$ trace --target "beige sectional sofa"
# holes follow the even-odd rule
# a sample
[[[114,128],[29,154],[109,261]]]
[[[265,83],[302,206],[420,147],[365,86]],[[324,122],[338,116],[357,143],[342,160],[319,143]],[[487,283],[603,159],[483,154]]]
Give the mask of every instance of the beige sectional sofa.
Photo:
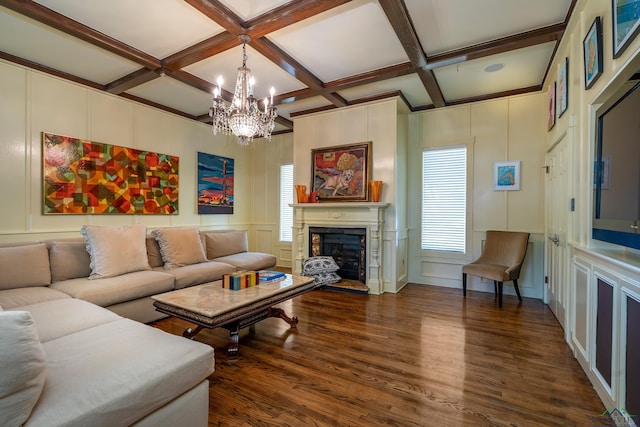
[[[153,309],[151,295],[220,279],[223,274],[241,269],[265,269],[275,266],[276,258],[268,254],[248,252],[246,233],[241,231],[200,232],[193,228],[164,229],[148,235],[145,228],[134,226],[135,234],[127,227],[83,229],[84,237],[0,245],[0,425],[51,426],[137,426],[208,425],[208,376],[214,371],[214,353],[210,346],[166,333],[144,324],[164,316]],[[108,235],[100,248],[100,232]],[[144,246],[144,262],[140,247]]]

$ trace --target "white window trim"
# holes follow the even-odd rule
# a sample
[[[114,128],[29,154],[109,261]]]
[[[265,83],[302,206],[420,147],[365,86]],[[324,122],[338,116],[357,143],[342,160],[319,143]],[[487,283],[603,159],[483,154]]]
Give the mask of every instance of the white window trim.
[[[473,236],[472,220],[473,194],[473,178],[474,174],[473,167],[474,161],[473,157],[475,138],[472,137],[443,141],[427,146],[423,146],[422,150],[445,148],[452,148],[466,146],[467,150],[467,172],[466,227],[465,253],[447,252],[428,250],[423,250],[421,244],[422,200],[422,192],[420,191],[420,198],[418,206],[419,212],[419,231],[417,241],[417,249],[421,254],[420,259],[424,262],[432,261],[441,263],[449,261],[453,264],[463,264],[471,261],[473,256],[472,250]],[[420,185],[422,185],[422,169],[420,169]],[[420,161],[420,168],[422,168],[422,155]]]
[[[294,217],[293,208],[289,206],[289,203],[295,203],[293,198],[294,194],[293,184],[294,166],[290,163],[286,164],[281,164],[279,168],[279,205],[278,222],[279,242],[284,243],[292,243],[293,239],[293,233]],[[289,211],[290,226],[287,233],[283,228],[283,214]],[[290,167],[290,172],[289,181],[283,182],[283,167]],[[291,197],[283,197],[285,196],[283,192],[288,186],[289,192],[285,195]],[[285,238],[289,237],[289,240],[283,240]]]

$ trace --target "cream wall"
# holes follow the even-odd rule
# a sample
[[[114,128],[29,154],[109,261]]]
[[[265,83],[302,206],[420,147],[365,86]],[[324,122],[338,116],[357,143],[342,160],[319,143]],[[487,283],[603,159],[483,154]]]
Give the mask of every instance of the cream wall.
[[[559,65],[565,57],[569,57],[568,94],[568,109],[546,136],[546,149],[551,150],[555,144],[566,138],[570,154],[567,169],[573,171],[566,184],[570,196],[576,200],[576,210],[569,215],[569,230],[566,237],[570,249],[562,262],[570,266],[559,282],[563,284],[561,291],[565,298],[566,319],[565,336],[575,355],[607,408],[625,408],[626,360],[626,302],[628,297],[640,301],[640,251],[629,249],[592,240],[591,235],[593,192],[593,166],[596,135],[596,118],[628,84],[629,77],[640,71],[640,36],[636,38],[617,59],[613,59],[612,22],[612,2],[608,0],[579,0],[554,58],[544,85],[545,90],[556,79]],[[596,291],[598,280],[603,280],[613,288],[612,331],[613,340],[611,350],[612,384],[607,384],[596,368],[596,349],[598,296]],[[603,27],[603,74],[588,91],[584,87],[582,41],[596,16],[601,16]]]
[[[255,140],[251,147],[252,162],[251,171],[252,178],[251,183],[252,205],[250,217],[250,222],[255,244],[255,250],[273,254],[277,256],[279,266],[286,267],[292,267],[292,247],[291,242],[279,242],[280,165],[293,163],[293,133],[281,134],[273,137],[270,142],[263,139]],[[293,192],[293,187],[287,190]]]
[[[414,113],[410,118],[409,173],[409,253],[409,278],[411,282],[461,288],[461,266],[480,256],[486,230],[493,229],[530,232],[531,236],[523,273],[518,284],[524,296],[542,298],[543,294],[544,175],[545,119],[546,94],[535,93]],[[422,159],[421,152],[427,148],[463,145],[467,146],[469,183],[467,253],[458,256],[421,250],[420,242]],[[493,174],[494,162],[520,160],[520,191],[493,191]],[[470,276],[469,288],[493,293],[493,283]],[[505,293],[513,293],[513,287],[505,286]]]
[[[408,282],[406,252],[407,243],[406,216],[406,152],[408,131],[407,122],[408,110],[402,101],[396,98],[386,100],[297,117],[294,121],[293,157],[294,161],[294,184],[303,184],[309,188],[311,183],[311,149],[370,141],[372,145],[371,154],[372,158],[371,179],[384,181],[380,202],[391,203],[385,212],[382,254],[383,292],[396,292]]]
[[[275,136],[271,142],[257,139],[250,149],[238,146],[232,137],[213,135],[210,126],[200,123],[0,60],[0,178],[4,184],[2,193],[4,208],[0,216],[0,241],[22,241],[64,236],[78,236],[82,224],[105,225],[119,225],[144,222],[149,228],[194,225],[206,228],[236,228],[250,231],[250,247],[274,253],[277,246],[277,210],[279,161],[291,161],[291,134]],[[179,215],[42,215],[41,172],[41,135],[43,131],[51,132],[99,142],[176,155],[180,158]],[[235,158],[235,207],[233,215],[197,215],[197,155],[199,151]],[[253,179],[259,173],[260,179]]]
[[[557,121],[555,126],[546,136],[546,146],[548,150],[568,132],[572,133],[571,149],[574,153],[572,160],[572,168],[575,172],[570,183],[570,189],[572,196],[576,197],[576,210],[571,219],[572,229],[568,238],[571,243],[586,246],[591,244],[592,165],[595,140],[595,118],[598,108],[623,87],[630,77],[640,71],[640,37],[636,37],[619,58],[613,59],[612,22],[612,5],[610,0],[578,0],[572,18],[554,58],[544,85],[545,90],[556,80],[558,67],[565,57],[569,57],[568,96],[568,109]],[[584,89],[582,41],[596,16],[602,17],[604,72],[589,90]]]

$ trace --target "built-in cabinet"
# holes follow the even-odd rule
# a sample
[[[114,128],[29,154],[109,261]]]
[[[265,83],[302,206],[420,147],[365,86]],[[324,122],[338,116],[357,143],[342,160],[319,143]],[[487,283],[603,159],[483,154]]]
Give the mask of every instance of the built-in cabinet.
[[[598,394],[607,408],[623,409],[630,414],[640,414],[640,257],[631,254],[606,250],[588,249],[575,246],[572,248],[571,289],[572,311],[570,333],[570,344],[577,359],[587,374]]]

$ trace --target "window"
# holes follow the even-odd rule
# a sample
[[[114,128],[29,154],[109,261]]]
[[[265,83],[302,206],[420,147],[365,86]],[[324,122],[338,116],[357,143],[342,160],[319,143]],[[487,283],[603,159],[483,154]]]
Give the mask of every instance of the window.
[[[464,253],[466,244],[466,200],[467,182],[466,175],[467,151],[466,147],[450,147],[442,149],[431,149],[423,151],[422,209],[421,246],[423,250],[454,252]]]
[[[293,212],[293,208],[288,205],[293,202],[293,164],[285,164],[280,167],[280,231],[280,241],[285,242],[292,242]]]

